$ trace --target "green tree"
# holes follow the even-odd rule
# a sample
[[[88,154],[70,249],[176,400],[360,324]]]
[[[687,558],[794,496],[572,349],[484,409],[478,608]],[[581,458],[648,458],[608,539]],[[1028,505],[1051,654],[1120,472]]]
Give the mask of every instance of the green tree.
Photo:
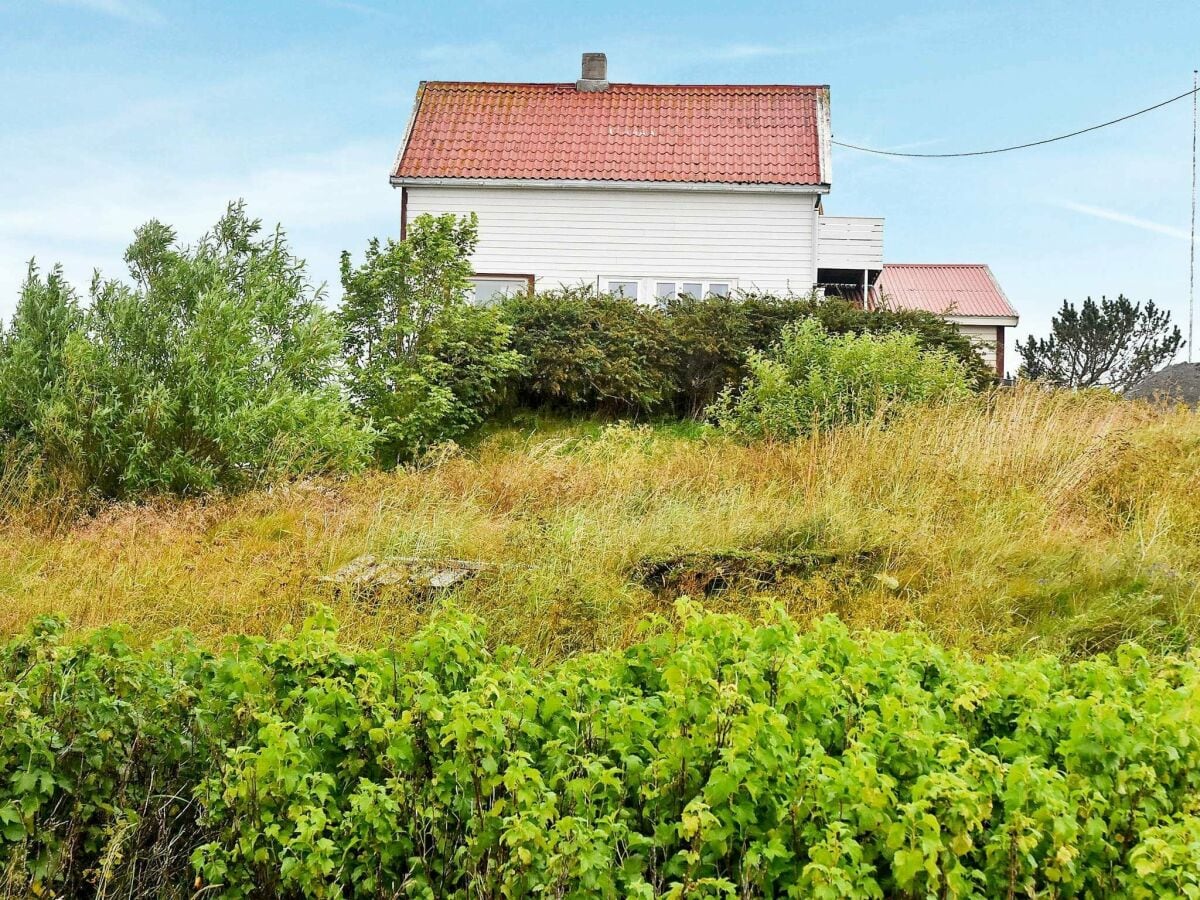
[[[471,271],[470,256],[477,242],[476,217],[422,215],[412,222],[406,239],[381,245],[377,239],[369,243],[362,266],[354,268],[349,253],[342,253],[341,276],[345,296],[340,312],[351,397],[378,434],[377,450],[383,464],[394,464],[435,443],[458,438],[481,422],[499,402],[509,377],[519,369],[520,356],[509,347],[509,328],[494,309],[473,306],[468,299]]]
[[[5,429],[31,444],[57,479],[101,496],[120,497],[158,491],[192,493],[242,485],[261,477],[318,470],[355,468],[365,460],[370,436],[353,417],[337,383],[340,337],[335,320],[320,304],[320,292],[307,281],[303,261],[292,255],[280,230],[264,236],[260,221],[250,219],[239,202],[194,247],[180,246],[173,230],[154,220],[138,230],[126,256],[134,284],[93,278],[89,308],[81,315],[56,269],[44,283],[31,271],[16,319],[5,337],[4,393],[27,398],[6,406]],[[40,375],[20,374],[21,359],[44,359]]]
[[[13,318],[7,329],[0,327],[0,435],[29,438],[46,411],[46,406],[57,395],[64,376],[66,346],[69,338],[83,328],[83,312],[75,292],[66,281],[60,266],[55,266],[43,278],[31,261]]]
[[[1114,301],[1103,296],[1098,304],[1089,297],[1078,307],[1066,300],[1051,322],[1051,334],[1045,338],[1030,337],[1025,343],[1018,341],[1016,346],[1023,359],[1021,376],[1065,387],[1105,386],[1121,392],[1131,387],[1159,366],[1171,360],[1184,343],[1179,328],[1172,325],[1169,311],[1160,309],[1150,300],[1144,307],[1120,294]]]

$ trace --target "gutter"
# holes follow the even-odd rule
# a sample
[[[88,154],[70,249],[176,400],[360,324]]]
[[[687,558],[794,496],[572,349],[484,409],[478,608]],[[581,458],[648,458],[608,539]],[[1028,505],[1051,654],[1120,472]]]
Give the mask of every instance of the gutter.
[[[389,180],[392,187],[476,187],[493,188],[516,187],[539,187],[553,189],[589,189],[608,190],[615,189],[674,191],[805,194],[813,195],[827,194],[831,188],[828,183],[815,185],[658,181],[579,179],[430,177],[403,177],[392,175]]]

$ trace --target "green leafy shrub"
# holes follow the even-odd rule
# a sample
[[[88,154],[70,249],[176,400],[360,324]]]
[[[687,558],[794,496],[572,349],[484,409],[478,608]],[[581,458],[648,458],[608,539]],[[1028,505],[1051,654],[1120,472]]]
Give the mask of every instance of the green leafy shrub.
[[[363,265],[354,269],[346,252],[341,261],[344,301],[339,315],[345,331],[344,346],[349,368],[348,385],[357,408],[378,433],[378,456],[388,465],[404,460],[433,444],[459,438],[486,418],[500,399],[510,378],[519,370],[520,356],[509,347],[509,328],[494,309],[473,306],[467,301],[471,271],[469,258],[478,238],[475,218],[459,219],[452,215],[436,217],[424,215],[414,220],[405,241],[370,242]]]
[[[787,324],[813,315],[817,305],[795,298],[780,298],[767,295],[744,295],[733,298],[710,296],[701,299],[685,295],[667,301],[662,310],[675,394],[674,405],[680,415],[699,417],[725,388],[742,380],[747,373],[746,365],[751,351],[765,349],[774,344]]]
[[[970,384],[981,389],[995,382],[995,371],[985,364],[970,339],[952,323],[937,315],[922,310],[896,310],[884,306],[866,310],[840,297],[827,297],[819,301],[812,299],[813,314],[827,331],[836,334],[871,334],[880,335],[896,332],[906,332],[916,335],[918,347],[922,350],[943,350],[959,361],[966,370]]]
[[[831,334],[813,318],[785,327],[779,344],[766,353],[752,352],[749,363],[750,373],[738,390],[728,389],[713,407],[710,413],[722,426],[746,436],[787,439],[816,430],[862,420],[905,403],[937,401],[964,396],[969,392],[968,375],[961,363],[944,350],[923,351],[914,332],[894,332],[877,335]]]
[[[182,641],[134,651],[111,630],[66,645],[59,625],[45,624],[0,650],[0,872],[10,893],[190,894],[189,857],[200,889],[226,896],[814,896],[818,897],[1191,896],[1200,870],[1200,717],[1200,670],[1195,659],[1153,659],[1134,646],[1074,664],[1045,657],[976,661],[913,634],[851,634],[834,619],[803,632],[785,618],[757,627],[738,617],[702,615],[682,605],[682,627],[628,649],[584,656],[541,670],[505,648],[492,650],[472,620],[446,616],[397,651],[353,651],[342,646],[324,614],[284,641],[245,640],[213,657]]]
[[[880,309],[863,311],[845,300],[744,293],[731,298],[680,296],[653,307],[598,294],[587,287],[511,297],[502,302],[503,315],[513,328],[513,345],[525,358],[525,369],[516,382],[515,398],[530,407],[546,406],[615,414],[672,412],[698,418],[728,386],[739,384],[748,374],[752,352],[765,350],[778,342],[786,326],[812,318],[833,334],[871,334],[912,333],[920,350],[942,350],[960,361],[972,385],[984,386],[991,377],[970,342],[953,325],[927,313]]]
[[[338,387],[339,337],[336,325],[306,280],[303,262],[290,254],[281,231],[262,237],[260,221],[249,219],[237,203],[195,247],[180,246],[172,229],[154,221],[140,228],[126,255],[135,284],[94,278],[86,311],[55,268],[44,280],[31,268],[13,321],[0,342],[0,424],[7,438],[36,451],[48,479],[107,498],[161,491],[188,493],[236,486],[269,474],[354,469],[364,461],[368,437],[351,415]]]
[[[600,295],[584,287],[508,297],[501,302],[502,315],[512,328],[512,345],[525,361],[525,370],[516,382],[516,398],[527,406],[595,410],[616,414],[661,411],[674,397],[668,338],[659,311],[627,298]]]

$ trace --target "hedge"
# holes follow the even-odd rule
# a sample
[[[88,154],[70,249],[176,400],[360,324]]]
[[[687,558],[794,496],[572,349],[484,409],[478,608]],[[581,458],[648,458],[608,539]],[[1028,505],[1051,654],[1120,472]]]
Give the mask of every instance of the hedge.
[[[283,640],[243,639],[214,654],[183,638],[140,650],[109,629],[69,643],[60,622],[44,622],[0,651],[0,870],[8,893],[184,896],[196,891],[231,897],[794,896],[833,897],[1196,896],[1200,889],[1200,672],[1195,658],[1154,659],[1135,647],[1073,664],[1046,657],[976,661],[913,634],[853,634],[833,619],[805,631],[784,617],[756,627],[736,617],[704,615],[681,603],[681,622],[628,649],[585,656],[537,669],[510,648],[491,649],[473,620],[450,613],[395,650],[353,650],[341,644],[326,613]]]

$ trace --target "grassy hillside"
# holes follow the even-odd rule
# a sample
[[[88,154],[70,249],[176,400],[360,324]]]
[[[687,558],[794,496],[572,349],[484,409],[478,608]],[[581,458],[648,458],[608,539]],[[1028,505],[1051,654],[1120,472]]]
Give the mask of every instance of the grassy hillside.
[[[774,597],[801,619],[834,611],[853,625],[892,628],[918,622],[943,641],[979,650],[1038,647],[1082,655],[1134,636],[1153,647],[1178,648],[1200,633],[1200,417],[1091,395],[1051,394],[1028,388],[949,408],[916,410],[885,428],[873,423],[787,444],[739,445],[717,435],[646,427],[579,427],[498,431],[475,446],[412,469],[342,481],[314,481],[228,499],[112,507],[93,518],[55,525],[62,511],[49,507],[13,514],[0,529],[0,633],[15,632],[42,613],[62,612],[78,627],[125,621],[143,638],[183,625],[209,640],[234,631],[272,635],[303,618],[316,600],[331,603],[350,641],[380,643],[407,636],[426,621],[437,602],[395,591],[371,599],[342,595],[320,579],[361,554],[460,557],[487,561],[492,568],[457,592],[456,600],[486,620],[492,639],[524,646],[539,660],[633,640],[639,622],[652,613],[670,614],[675,594],[726,585],[705,601],[711,608],[755,612]]]

